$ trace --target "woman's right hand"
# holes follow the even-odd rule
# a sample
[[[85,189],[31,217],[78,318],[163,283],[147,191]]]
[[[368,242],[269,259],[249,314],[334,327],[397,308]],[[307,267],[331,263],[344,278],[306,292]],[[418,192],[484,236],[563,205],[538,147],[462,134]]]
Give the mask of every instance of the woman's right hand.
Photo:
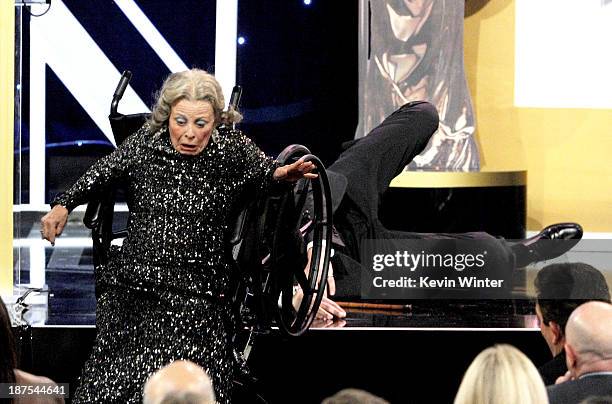
[[[53,246],[55,243],[55,238],[61,234],[67,222],[68,214],[68,209],[61,205],[55,205],[52,210],[42,217],[41,222],[41,234],[42,238],[48,240]]]

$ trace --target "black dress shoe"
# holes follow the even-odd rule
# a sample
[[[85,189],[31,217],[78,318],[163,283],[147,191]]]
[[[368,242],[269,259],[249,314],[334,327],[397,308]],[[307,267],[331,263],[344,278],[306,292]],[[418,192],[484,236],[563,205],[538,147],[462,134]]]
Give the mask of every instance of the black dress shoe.
[[[519,242],[511,247],[515,254],[517,267],[523,267],[534,262],[547,260],[555,258],[563,254],[568,251],[578,243],[582,237],[583,233],[582,227],[576,223],[560,223],[548,226],[535,236]]]

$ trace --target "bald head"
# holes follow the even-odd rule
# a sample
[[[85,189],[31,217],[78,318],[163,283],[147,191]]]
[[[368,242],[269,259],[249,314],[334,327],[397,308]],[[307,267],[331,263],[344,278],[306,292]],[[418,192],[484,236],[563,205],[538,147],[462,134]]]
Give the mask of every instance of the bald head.
[[[144,393],[143,404],[179,403],[188,404],[204,404],[215,403],[215,397],[211,380],[204,370],[199,366],[189,361],[179,360],[173,362],[154,373],[147,381],[144,387]]]
[[[596,360],[606,360],[612,363],[612,304],[594,301],[583,304],[574,310],[569,319],[566,328],[566,343],[571,349],[578,359],[578,363],[587,363]]]

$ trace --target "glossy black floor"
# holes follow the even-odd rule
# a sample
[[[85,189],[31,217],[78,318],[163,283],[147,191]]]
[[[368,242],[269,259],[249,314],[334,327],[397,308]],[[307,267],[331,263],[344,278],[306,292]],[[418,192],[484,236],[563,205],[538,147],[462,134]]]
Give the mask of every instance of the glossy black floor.
[[[32,325],[95,325],[95,301],[94,274],[90,233],[82,224],[82,213],[73,213],[64,233],[58,240],[55,247],[40,239],[38,221],[43,213],[23,212],[16,215],[17,234],[14,252],[15,267],[19,270],[15,273],[16,283],[24,286],[16,291],[21,295],[30,287],[44,288],[42,292],[31,293],[24,301],[31,306],[25,317]],[[532,302],[522,298],[517,300],[457,301],[428,301],[424,300],[405,302],[390,309],[384,306],[376,308],[356,307],[346,308],[349,314],[343,322],[314,324],[320,327],[403,327],[504,328],[534,328],[536,325]]]
[[[257,335],[248,365],[259,381],[255,387],[268,403],[315,403],[343,388],[354,387],[365,389],[394,402],[451,402],[467,366],[482,349],[497,343],[511,343],[523,351],[538,365],[549,359],[548,349],[540,335],[531,301],[524,299],[500,301],[420,301],[404,302],[392,308],[387,306],[347,308],[347,319],[330,322],[317,322],[302,338],[285,338],[275,330]],[[95,334],[95,296],[91,241],[89,233],[82,224],[82,213],[73,213],[64,234],[53,247],[40,240],[38,222],[42,213],[17,213],[14,255],[18,295],[25,293],[28,287],[42,287],[43,291],[30,293],[25,300],[29,311],[23,316],[32,327],[21,328],[20,348],[22,368],[69,384],[73,393],[84,362],[89,354]],[[254,403],[252,390],[234,402]],[[432,374],[436,375],[436,390],[427,389]]]

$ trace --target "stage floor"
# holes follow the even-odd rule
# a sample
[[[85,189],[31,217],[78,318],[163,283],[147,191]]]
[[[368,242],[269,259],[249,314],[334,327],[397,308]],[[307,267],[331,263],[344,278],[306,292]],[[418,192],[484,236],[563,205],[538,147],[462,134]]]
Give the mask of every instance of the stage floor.
[[[73,212],[63,234],[57,241],[55,247],[40,239],[39,220],[43,212],[20,212],[15,214],[16,237],[14,246],[15,288],[13,300],[31,288],[39,288],[43,291],[30,293],[25,300],[29,308],[24,317],[31,326],[95,326],[95,298],[92,247],[90,232],[82,225],[82,212]],[[344,321],[326,322],[316,322],[312,328],[400,328],[533,329],[538,328],[532,301],[523,297],[515,300],[457,301],[453,300],[441,301],[420,300],[396,303],[391,308],[384,305],[376,308],[368,307],[346,307],[348,315]]]
[[[285,338],[276,331],[258,334],[248,364],[259,381],[257,389],[269,403],[285,403],[291,396],[291,402],[300,403],[318,402],[342,388],[351,387],[363,388],[394,402],[405,402],[408,393],[411,402],[449,402],[453,399],[464,371],[477,353],[495,343],[510,343],[522,350],[538,365],[549,359],[548,350],[540,334],[532,301],[525,299],[516,300],[379,302],[398,305],[393,307],[347,307],[347,319],[325,322],[315,322],[312,328],[301,338]],[[43,290],[27,295],[28,310],[23,317],[32,326],[20,329],[27,334],[21,340],[21,362],[24,369],[50,377],[57,382],[68,382],[73,390],[95,339],[95,300],[94,277],[90,232],[82,225],[82,213],[77,212],[72,215],[64,233],[53,247],[40,239],[38,222],[43,213],[21,212],[15,218],[16,231],[14,257],[16,287],[13,301],[32,287]],[[428,385],[430,374],[438,374],[436,391],[419,387]],[[411,387],[407,393],[406,380],[411,380]],[[439,364],[444,364],[444,372],[440,373]],[[333,377],[314,377],[321,374]],[[315,383],[316,388],[305,388]]]
[[[257,334],[248,365],[259,380],[257,390],[271,403],[293,402],[298,403],[318,402],[342,388],[352,387],[363,388],[394,402],[452,402],[466,367],[480,351],[495,344],[508,343],[520,349],[538,366],[550,360],[550,353],[541,335],[535,314],[531,289],[536,268],[532,273],[526,272],[522,284],[513,300],[434,301],[430,300],[376,302],[397,306],[360,307],[353,305],[347,308],[347,319],[317,323],[301,338],[285,338],[276,331]],[[59,382],[68,382],[73,390],[95,339],[95,296],[91,233],[82,225],[82,212],[73,213],[63,235],[58,239],[55,248],[40,239],[39,222],[42,212],[17,212],[14,217],[15,229],[14,245],[15,293],[8,300],[9,306],[30,288],[37,288],[43,291],[30,293],[24,301],[29,306],[24,318],[30,326],[20,329],[27,334],[21,340],[21,362],[24,369],[50,377]],[[612,253],[609,248],[589,245],[564,261],[587,261],[596,251],[599,261],[594,263],[610,280],[612,272],[606,264]],[[436,389],[428,389],[432,373],[436,375]]]

